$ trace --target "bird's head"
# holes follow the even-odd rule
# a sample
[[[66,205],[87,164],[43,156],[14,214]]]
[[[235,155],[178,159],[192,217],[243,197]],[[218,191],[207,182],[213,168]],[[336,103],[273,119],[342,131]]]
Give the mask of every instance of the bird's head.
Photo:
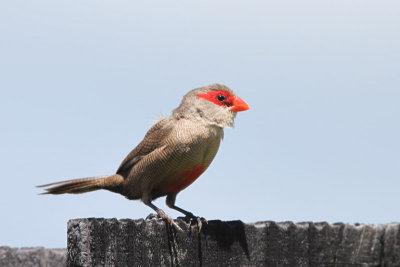
[[[184,96],[180,106],[173,111],[173,116],[177,118],[184,118],[198,120],[208,124],[212,124],[221,127],[232,127],[234,123],[234,119],[237,113],[238,112],[248,110],[249,106],[228,87],[220,84],[212,84],[201,88],[193,89]]]

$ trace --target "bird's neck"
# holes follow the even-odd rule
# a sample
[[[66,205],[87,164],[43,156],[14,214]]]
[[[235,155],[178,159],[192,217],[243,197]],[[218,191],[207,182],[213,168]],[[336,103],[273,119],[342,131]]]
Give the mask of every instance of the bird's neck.
[[[186,119],[198,122],[207,126],[214,127],[224,128],[225,127],[231,128],[234,124],[234,119],[236,114],[232,112],[227,112],[222,114],[218,114],[211,112],[208,110],[203,110],[192,108],[187,109],[183,111],[179,108],[178,108],[173,111],[172,115],[176,120],[182,119]]]

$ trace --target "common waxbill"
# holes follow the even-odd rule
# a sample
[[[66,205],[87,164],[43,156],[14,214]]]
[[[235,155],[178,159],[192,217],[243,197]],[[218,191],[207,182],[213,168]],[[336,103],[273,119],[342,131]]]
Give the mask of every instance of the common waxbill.
[[[114,175],[70,180],[43,185],[38,187],[47,187],[45,194],[83,193],[100,189],[105,189],[122,195],[131,200],[141,199],[143,203],[150,207],[157,212],[158,216],[166,220],[178,230],[182,231],[180,227],[162,210],[155,206],[151,201],[166,195],[166,205],[184,214],[191,219],[196,218],[193,214],[179,207],[175,206],[175,202],[177,194],[197,179],[208,167],[217,153],[223,134],[223,127],[232,127],[237,112],[248,110],[249,106],[228,87],[220,84],[212,84],[207,86],[192,90],[185,95],[180,105],[172,111],[172,115],[159,121],[152,126],[138,146],[130,152],[123,161]]]

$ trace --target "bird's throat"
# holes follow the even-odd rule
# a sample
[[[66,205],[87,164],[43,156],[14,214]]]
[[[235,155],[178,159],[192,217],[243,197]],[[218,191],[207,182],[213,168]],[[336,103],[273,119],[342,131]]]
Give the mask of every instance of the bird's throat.
[[[182,173],[182,175],[167,187],[166,192],[169,193],[176,193],[182,190],[188,186],[192,183],[204,172],[206,168],[203,166],[197,166],[195,167]]]

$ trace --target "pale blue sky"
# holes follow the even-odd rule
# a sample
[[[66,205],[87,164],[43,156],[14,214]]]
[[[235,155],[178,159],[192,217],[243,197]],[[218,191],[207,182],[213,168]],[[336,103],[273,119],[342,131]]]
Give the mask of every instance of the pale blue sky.
[[[173,1],[17,1],[3,1],[0,5],[0,125],[1,203],[0,245],[66,247],[66,227],[68,219],[87,217],[143,218],[152,211],[138,201],[129,201],[119,195],[104,191],[80,195],[38,196],[41,191],[33,186],[65,179],[112,174],[126,155],[138,143],[155,120],[175,108],[188,90],[215,82],[227,84],[252,107],[249,111],[238,114],[235,129],[227,129],[219,153],[209,169],[193,184],[178,195],[177,204],[207,219],[255,221],[272,220],[378,223],[400,222],[400,3],[395,1],[342,0],[338,1]],[[180,214],[165,208],[163,197],[155,202],[174,218]]]

